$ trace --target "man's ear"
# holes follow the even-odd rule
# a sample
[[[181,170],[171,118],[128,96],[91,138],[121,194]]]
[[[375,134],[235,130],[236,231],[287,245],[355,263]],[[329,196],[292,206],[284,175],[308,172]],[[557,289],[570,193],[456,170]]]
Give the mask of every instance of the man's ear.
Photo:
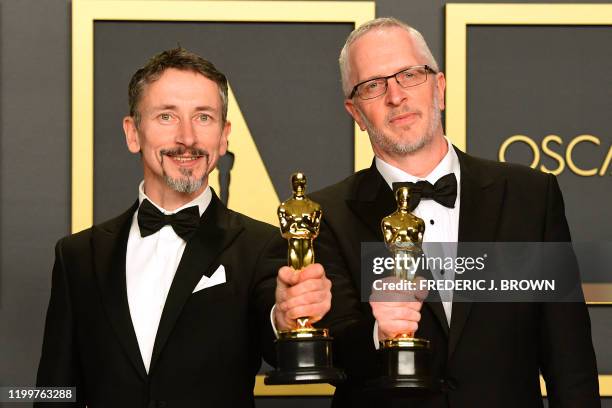
[[[219,148],[219,155],[222,156],[226,154],[228,147],[228,139],[229,135],[231,132],[231,122],[227,120],[226,121],[223,127],[221,137]]]
[[[138,130],[134,118],[131,116],[126,116],[123,120],[123,128],[125,136],[127,146],[129,151],[134,154],[139,153],[141,149],[139,139]]]
[[[441,72],[436,75],[436,85],[438,89],[438,101],[439,109],[443,111],[444,110],[445,110],[445,78],[444,74]]]
[[[345,99],[344,104],[344,106],[347,111],[350,115],[355,121],[363,132],[364,130],[365,132],[366,128],[365,123],[358,109],[355,105],[352,99]]]

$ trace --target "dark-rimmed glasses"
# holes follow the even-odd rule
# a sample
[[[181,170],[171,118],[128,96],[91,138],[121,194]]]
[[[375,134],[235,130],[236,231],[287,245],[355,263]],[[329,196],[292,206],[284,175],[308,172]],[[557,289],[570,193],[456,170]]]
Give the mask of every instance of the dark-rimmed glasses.
[[[356,95],[365,100],[372,99],[382,95],[386,93],[388,86],[388,80],[394,77],[396,81],[401,87],[406,88],[417,86],[427,81],[428,72],[434,74],[438,73],[427,65],[419,65],[417,66],[412,66],[389,76],[370,79],[357,84],[353,89],[349,97],[350,100]]]

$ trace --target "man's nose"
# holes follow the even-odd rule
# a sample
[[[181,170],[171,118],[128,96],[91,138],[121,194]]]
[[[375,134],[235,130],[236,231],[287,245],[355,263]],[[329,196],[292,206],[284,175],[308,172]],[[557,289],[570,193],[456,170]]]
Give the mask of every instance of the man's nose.
[[[388,79],[387,84],[387,91],[385,95],[386,101],[388,105],[398,106],[402,104],[408,95],[405,88],[400,85],[394,77]]]
[[[177,142],[186,146],[191,146],[195,143],[196,139],[195,130],[194,132],[193,124],[189,121],[181,121],[181,123],[177,137]]]

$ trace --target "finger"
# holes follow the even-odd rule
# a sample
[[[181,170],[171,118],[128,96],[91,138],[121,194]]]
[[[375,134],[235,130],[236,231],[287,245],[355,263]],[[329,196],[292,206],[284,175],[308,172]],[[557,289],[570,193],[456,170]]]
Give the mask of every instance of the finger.
[[[414,292],[414,296],[416,300],[423,302],[427,297],[429,292],[425,287],[424,289],[416,290]],[[425,280],[423,277],[418,276],[416,279],[416,287],[419,288],[421,287],[420,281]]]
[[[413,292],[407,291],[395,291],[381,290],[379,291],[373,291],[370,296],[370,301],[382,303],[405,303],[417,301],[415,297]]]
[[[321,280],[315,280],[311,279],[303,282],[298,283],[291,287],[287,289],[287,293],[289,297],[296,297],[308,292],[325,291],[329,291],[329,285],[325,281]]]
[[[281,283],[287,286],[293,286],[298,282],[299,278],[299,272],[288,266],[284,266],[279,269],[277,279]]]
[[[411,309],[416,311],[420,311],[422,308],[423,303],[419,301],[414,301],[410,302],[406,302],[402,304],[402,307]]]
[[[379,329],[383,336],[384,337],[380,340],[384,339],[388,339],[398,337],[405,334],[412,335],[418,330],[418,325],[415,323],[404,323],[400,321],[395,322],[388,322],[380,327],[379,323]]]
[[[385,302],[423,302],[427,298],[428,294],[428,290],[393,290],[381,289],[379,290],[373,289],[370,296],[370,301]]]
[[[417,311],[420,311],[422,307],[422,302],[413,301],[411,302],[375,302],[377,303],[376,307],[383,309],[409,309]]]
[[[324,291],[316,291],[314,292],[308,292],[298,296],[288,298],[279,304],[281,310],[285,311],[295,307],[312,304],[323,302],[328,300],[331,296]]]
[[[292,319],[295,319],[303,317],[309,317],[309,318],[322,316],[326,314],[329,310],[330,306],[330,302],[324,302],[320,303],[307,305],[298,306],[290,309],[285,312],[286,316]]]
[[[392,338],[397,336],[401,334],[411,334],[417,331],[418,327],[418,323],[414,322],[399,320],[391,320],[387,321],[378,321],[380,330],[388,336],[388,338]]]
[[[422,303],[423,302],[427,299],[429,293],[428,290],[423,290],[419,291],[415,291],[414,296],[417,301]]]
[[[412,304],[397,304],[391,304],[394,306],[388,306],[384,305],[373,308],[373,312],[381,316],[388,316],[392,318],[398,318],[402,319],[405,318],[407,319],[411,316],[415,316],[415,313],[420,315],[420,311],[408,306],[412,306]]]
[[[371,302],[372,312],[376,320],[380,320],[399,319],[419,322],[421,317],[420,311],[421,303],[417,302],[403,303],[375,302]]]
[[[406,308],[391,308],[393,309],[388,309],[384,311],[383,315],[385,320],[402,320],[415,322],[419,322],[421,318],[421,314],[417,311],[412,309]]]
[[[309,316],[309,321],[312,325],[313,324],[321,320],[325,313],[327,313],[327,310],[326,312],[319,315],[314,315],[310,317]]]
[[[293,328],[294,324],[293,320],[288,318],[284,312],[279,309],[278,304],[275,310],[275,318],[276,326],[278,330],[284,330]]]
[[[317,263],[306,266],[300,271],[299,278],[300,282],[311,279],[320,279],[325,276],[324,267],[320,264]]]

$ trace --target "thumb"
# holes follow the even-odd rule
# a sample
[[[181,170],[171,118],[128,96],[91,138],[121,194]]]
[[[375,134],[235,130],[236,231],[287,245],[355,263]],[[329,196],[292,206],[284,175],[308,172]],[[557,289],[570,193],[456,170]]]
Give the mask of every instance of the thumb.
[[[312,279],[319,279],[325,276],[325,272],[323,266],[320,264],[316,263],[307,266],[300,271],[298,281],[301,282]]]
[[[289,287],[294,285],[298,282],[299,278],[299,272],[290,267],[284,266],[279,269],[277,282],[285,287]]]

